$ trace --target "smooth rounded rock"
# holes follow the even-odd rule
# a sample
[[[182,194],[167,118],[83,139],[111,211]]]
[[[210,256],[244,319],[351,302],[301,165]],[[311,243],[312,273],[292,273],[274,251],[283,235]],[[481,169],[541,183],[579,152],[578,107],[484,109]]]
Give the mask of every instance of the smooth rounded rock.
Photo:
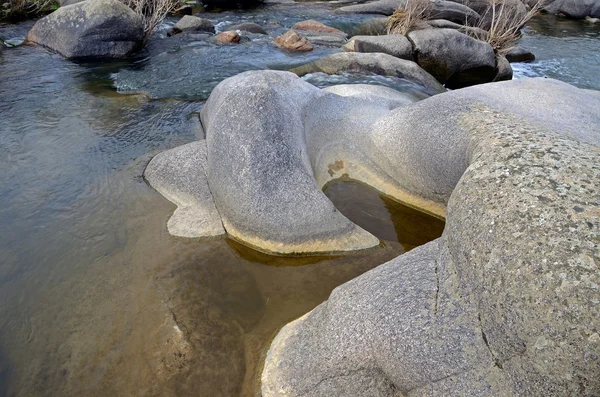
[[[487,43],[472,38],[454,29],[426,29],[409,32],[408,36],[413,44],[417,59],[417,63],[424,69],[433,75],[436,79],[450,88],[459,88],[493,81],[496,74],[495,55],[491,46]]]
[[[241,24],[234,25],[229,27],[228,30],[239,31],[257,34],[261,34],[266,35],[267,33],[265,29],[262,26],[255,23],[239,23]]]
[[[345,52],[334,54],[314,62],[294,68],[290,70],[300,76],[310,73],[320,72],[328,74],[335,74],[343,72],[364,73],[370,73],[407,79],[423,87],[426,93],[432,95],[446,91],[437,80],[414,62],[394,57],[390,55],[381,53],[363,53]]]
[[[505,55],[507,60],[512,63],[515,62],[530,62],[535,60],[535,56],[532,52],[525,48],[520,46],[517,46],[512,49]]]
[[[434,0],[432,6],[432,13],[431,18],[436,19],[446,19],[463,25],[467,21],[472,24],[477,23],[480,17],[479,14],[467,6],[450,1],[444,0]],[[341,7],[336,11],[342,13],[375,14],[390,16],[397,8],[406,6],[406,0],[377,0],[371,2]]]
[[[241,36],[235,31],[231,30],[229,31],[221,32],[214,37],[217,42],[224,43],[236,44],[240,42],[241,38]]]
[[[336,252],[370,248],[379,244],[379,240],[344,217],[322,192],[314,177],[305,142],[303,120],[305,105],[326,93],[288,72],[262,71],[243,73],[223,81],[212,92],[201,113],[207,137],[208,159],[208,181],[225,228],[229,235],[261,250],[285,254],[312,252]]]
[[[392,34],[391,35],[375,36],[353,36],[344,47],[344,51],[352,52],[373,53],[384,53],[399,58],[414,61],[414,57],[412,45],[405,35]]]
[[[356,98],[393,109],[399,106],[406,105],[416,102],[421,99],[409,93],[405,93],[397,91],[388,87],[382,86],[363,84],[341,84],[324,88],[323,90],[340,96]]]
[[[587,17],[596,18],[600,18],[600,0],[555,0],[549,2],[544,6],[544,10],[550,13],[557,14],[563,14],[569,17],[579,19],[584,19]]]
[[[493,81],[502,81],[511,80],[513,77],[513,71],[511,66],[509,62],[505,57],[501,55],[496,55],[496,68],[497,72],[495,77]]]
[[[151,160],[144,172],[144,176],[149,183],[153,187],[170,201],[177,205],[177,208],[169,220],[167,226],[170,234],[183,237],[205,237],[221,235],[225,233],[220,216],[215,206],[206,176],[207,158],[206,143],[203,139],[169,150],[160,153]]]
[[[442,237],[380,266],[335,289],[328,300],[309,313],[282,328],[270,347],[262,375],[262,396],[328,396],[332,395],[407,396],[469,395],[474,396],[541,395],[572,395],[595,396],[600,390],[597,359],[600,355],[600,305],[597,236],[600,231],[600,190],[594,181],[600,170],[600,93],[548,79],[523,79],[475,86],[438,95],[380,116],[366,133],[378,150],[377,164],[409,191],[447,202],[446,227]]]
[[[38,44],[57,52],[67,58],[121,58],[129,55],[141,48],[144,36],[142,20],[135,12],[118,0],[89,0],[60,8],[37,22],[27,35],[26,42]]]

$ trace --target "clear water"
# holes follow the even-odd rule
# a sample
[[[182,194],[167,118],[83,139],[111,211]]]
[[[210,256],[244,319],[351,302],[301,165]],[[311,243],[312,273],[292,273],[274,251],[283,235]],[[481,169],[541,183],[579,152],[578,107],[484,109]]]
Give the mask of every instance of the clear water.
[[[385,241],[380,248],[339,257],[284,258],[265,255],[225,238],[201,239],[176,239],[166,232],[166,221],[174,207],[146,184],[141,174],[152,154],[194,140],[198,129],[198,112],[211,89],[222,79],[246,69],[290,67],[339,50],[329,46],[307,54],[282,53],[264,37],[236,47],[205,44],[191,36],[165,38],[170,19],[139,58],[127,61],[98,63],[72,63],[35,46],[6,49],[0,58],[0,396],[119,396],[254,395],[265,350],[278,328],[321,303],[336,286],[440,234],[444,223],[406,208],[354,182],[332,184],[325,192],[344,214]],[[267,25],[272,34],[285,30],[298,20],[313,18],[348,31],[365,16],[337,16],[326,12],[323,4],[272,6],[245,13],[210,14],[220,28],[246,20]],[[404,80],[372,76],[326,76],[317,74],[305,78],[318,86],[353,82],[381,84],[418,94],[420,89]],[[564,58],[565,66],[555,77],[567,80],[573,76],[597,84],[585,68]],[[0,37],[16,42],[24,39],[31,23],[0,27]],[[570,51],[594,58],[598,53],[596,39],[581,39]],[[531,47],[543,63],[543,44],[570,38],[545,36],[538,49]]]
[[[571,20],[550,15],[542,15],[531,19],[519,44],[535,53],[536,61],[529,63],[512,63],[515,78],[530,77],[547,77],[561,80],[582,88],[600,90],[600,27],[600,23],[594,23],[578,20]]]

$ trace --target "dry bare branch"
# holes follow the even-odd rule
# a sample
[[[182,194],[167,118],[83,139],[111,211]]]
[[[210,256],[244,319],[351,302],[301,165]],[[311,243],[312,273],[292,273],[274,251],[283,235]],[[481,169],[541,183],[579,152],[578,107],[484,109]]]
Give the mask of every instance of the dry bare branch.
[[[503,55],[510,51],[516,44],[521,35],[520,30],[528,21],[542,9],[547,0],[537,0],[531,3],[528,9],[524,13],[514,2],[510,2],[506,0],[490,0],[490,3],[482,17],[476,29],[469,29],[464,32],[481,41],[488,42],[494,49],[498,53]]]
[[[429,19],[432,9],[432,2],[429,0],[407,0],[405,4],[394,11],[388,20],[387,25],[388,34],[401,34],[405,35],[420,22]]]
[[[168,14],[170,12],[176,9],[180,4],[180,0],[120,0],[125,4],[136,12],[137,14],[141,16],[144,24],[145,42],[149,39],[155,27],[161,23]]]

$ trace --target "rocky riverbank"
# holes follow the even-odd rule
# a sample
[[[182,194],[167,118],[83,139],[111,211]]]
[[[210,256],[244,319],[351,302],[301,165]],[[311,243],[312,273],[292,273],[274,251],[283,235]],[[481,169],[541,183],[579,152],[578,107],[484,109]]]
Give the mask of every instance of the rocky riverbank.
[[[0,266],[0,359],[0,395],[170,395],[301,395],[598,395],[598,225],[599,94],[554,80],[522,79],[484,84],[509,78],[527,62],[539,63],[524,49],[504,53],[468,32],[485,13],[485,7],[436,1],[433,15],[405,33],[387,33],[386,17],[356,12],[357,7],[384,7],[387,3],[342,4],[326,3],[270,4],[254,10],[197,13],[168,18],[145,44],[138,18],[120,3],[91,0],[64,7],[47,18],[0,36],[16,44],[29,32],[28,45],[7,48],[0,54],[4,123],[0,143],[10,159],[0,173],[8,182],[0,192],[2,226],[13,236],[0,246],[9,267]],[[548,49],[526,45],[544,62]],[[147,182],[176,206],[175,210],[143,181]]]

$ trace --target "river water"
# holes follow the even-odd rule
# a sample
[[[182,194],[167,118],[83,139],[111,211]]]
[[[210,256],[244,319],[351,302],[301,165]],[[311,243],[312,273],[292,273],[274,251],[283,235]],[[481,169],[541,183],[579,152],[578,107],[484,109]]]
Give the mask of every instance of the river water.
[[[215,46],[193,36],[166,37],[165,32],[175,21],[169,18],[139,57],[126,61],[98,63],[73,63],[38,47],[23,46],[3,51],[0,61],[0,396],[186,396],[250,396],[256,393],[261,363],[270,340],[281,326],[317,306],[338,285],[441,234],[443,222],[407,208],[353,181],[333,183],[325,191],[341,212],[383,240],[380,248],[336,257],[281,258],[257,252],[227,238],[185,239],[169,236],[165,224],[174,207],[145,183],[141,173],[154,153],[192,141],[201,135],[197,113],[213,87],[222,79],[248,69],[284,69],[336,52],[337,47],[322,47],[309,54],[287,54],[276,49],[268,38],[251,36],[251,42],[237,46]],[[539,62],[516,67],[516,76],[547,75],[584,87],[600,89],[596,80],[600,41],[596,27],[579,22],[556,28],[561,22],[544,16],[527,29],[523,42],[538,55]],[[351,33],[354,26],[370,16],[340,16],[331,14],[323,3],[273,5],[249,12],[230,12],[209,15],[219,28],[244,21],[260,22],[274,36],[298,21],[313,18]],[[426,97],[417,86],[404,80],[371,76],[312,76],[306,79],[319,86],[351,82],[382,84]],[[24,39],[31,23],[0,27],[0,37],[17,42]]]

